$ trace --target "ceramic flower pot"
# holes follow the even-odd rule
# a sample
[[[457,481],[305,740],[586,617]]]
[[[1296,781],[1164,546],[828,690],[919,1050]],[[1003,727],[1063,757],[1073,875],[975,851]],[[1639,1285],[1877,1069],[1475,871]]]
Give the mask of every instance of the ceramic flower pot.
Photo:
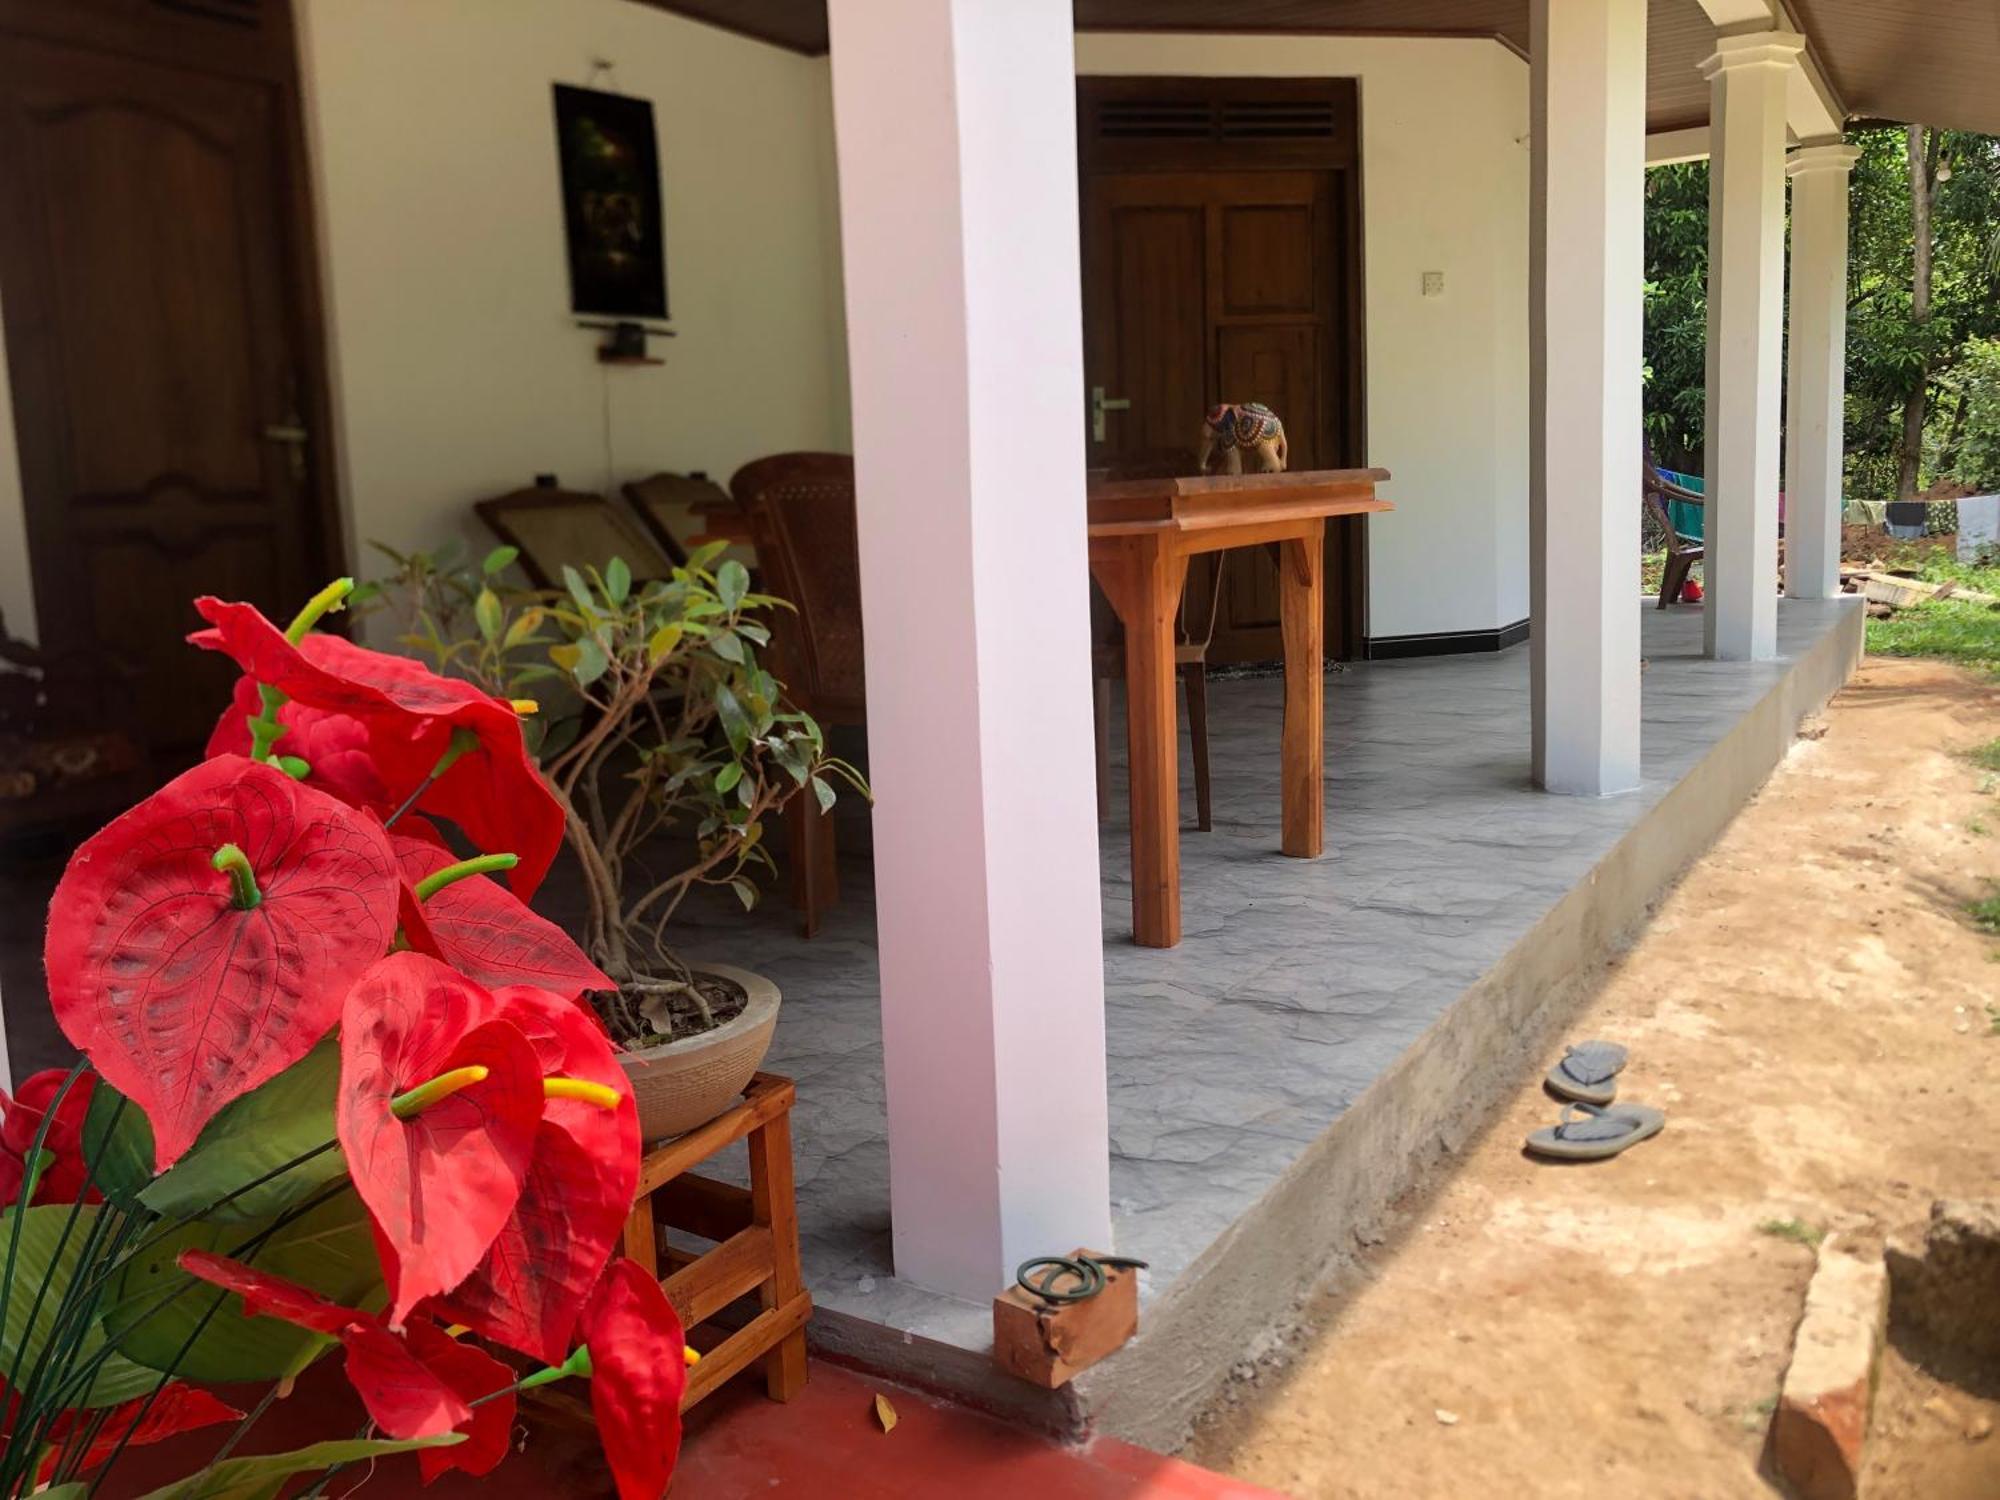
[[[746,991],[746,1005],[738,1015],[713,1030],[660,1045],[623,1052],[619,1059],[633,1087],[642,1139],[648,1143],[698,1128],[733,1106],[760,1065],[772,1039],[781,999],[779,987],[763,976],[728,965],[703,962],[695,971],[729,981]]]

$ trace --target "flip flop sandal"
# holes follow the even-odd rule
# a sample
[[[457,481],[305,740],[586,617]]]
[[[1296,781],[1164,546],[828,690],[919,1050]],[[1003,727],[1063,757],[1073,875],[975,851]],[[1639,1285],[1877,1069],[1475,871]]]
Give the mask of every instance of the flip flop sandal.
[[[1531,1153],[1552,1158],[1570,1160],[1595,1160],[1613,1157],[1629,1147],[1660,1132],[1666,1120],[1662,1111],[1645,1105],[1625,1104],[1606,1110],[1587,1104],[1573,1103],[1565,1106],[1561,1124],[1535,1131],[1526,1138],[1525,1149]]]
[[[1608,1105],[1615,1099],[1617,1091],[1616,1075],[1627,1065],[1627,1049],[1619,1044],[1592,1040],[1568,1048],[1563,1059],[1551,1070],[1546,1080],[1548,1088],[1559,1097],[1587,1104]]]

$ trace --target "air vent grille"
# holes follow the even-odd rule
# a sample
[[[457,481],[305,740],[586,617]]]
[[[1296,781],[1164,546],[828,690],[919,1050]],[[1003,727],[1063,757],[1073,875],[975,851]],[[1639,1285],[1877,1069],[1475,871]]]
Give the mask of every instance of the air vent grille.
[[[1336,110],[1330,100],[1205,100],[1132,98],[1101,101],[1096,114],[1097,134],[1105,140],[1291,141],[1327,141],[1337,134]]]
[[[253,29],[260,25],[263,0],[153,0],[158,8],[194,18]]]

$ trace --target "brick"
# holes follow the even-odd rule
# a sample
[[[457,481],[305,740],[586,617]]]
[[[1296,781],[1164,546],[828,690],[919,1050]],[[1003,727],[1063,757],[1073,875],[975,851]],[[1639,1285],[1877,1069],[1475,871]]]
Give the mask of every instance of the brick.
[[[1855,1500],[1862,1471],[1862,1457],[1886,1327],[1889,1283],[1882,1259],[1846,1254],[1830,1240],[1821,1250],[1773,1422],[1773,1446],[1777,1467],[1802,1500]]]

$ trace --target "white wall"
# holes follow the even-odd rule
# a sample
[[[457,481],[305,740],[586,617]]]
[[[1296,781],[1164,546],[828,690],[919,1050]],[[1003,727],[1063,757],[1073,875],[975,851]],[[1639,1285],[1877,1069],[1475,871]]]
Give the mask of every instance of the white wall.
[[[1496,43],[1482,40],[1090,33],[1076,39],[1079,74],[1355,77],[1360,92],[1367,359],[1367,459],[1395,476],[1384,492],[1399,508],[1370,522],[1370,634],[1375,637],[1494,629],[1527,616],[1528,65]],[[1421,273],[1443,271],[1443,296],[1421,296]]]
[[[704,470],[723,484],[740,463],[774,451],[846,446],[845,352],[841,332],[827,65],[624,0],[302,0],[301,22],[308,125],[314,153],[351,563],[372,569],[368,538],[403,546],[434,544],[458,529],[485,541],[468,504],[554,471],[569,488],[605,490],[658,469]],[[594,359],[602,334],[575,328],[569,309],[550,85],[587,82],[596,58],[616,65],[593,85],[653,101],[664,177],[669,300],[678,337],[653,343],[662,367],[606,368]]]

